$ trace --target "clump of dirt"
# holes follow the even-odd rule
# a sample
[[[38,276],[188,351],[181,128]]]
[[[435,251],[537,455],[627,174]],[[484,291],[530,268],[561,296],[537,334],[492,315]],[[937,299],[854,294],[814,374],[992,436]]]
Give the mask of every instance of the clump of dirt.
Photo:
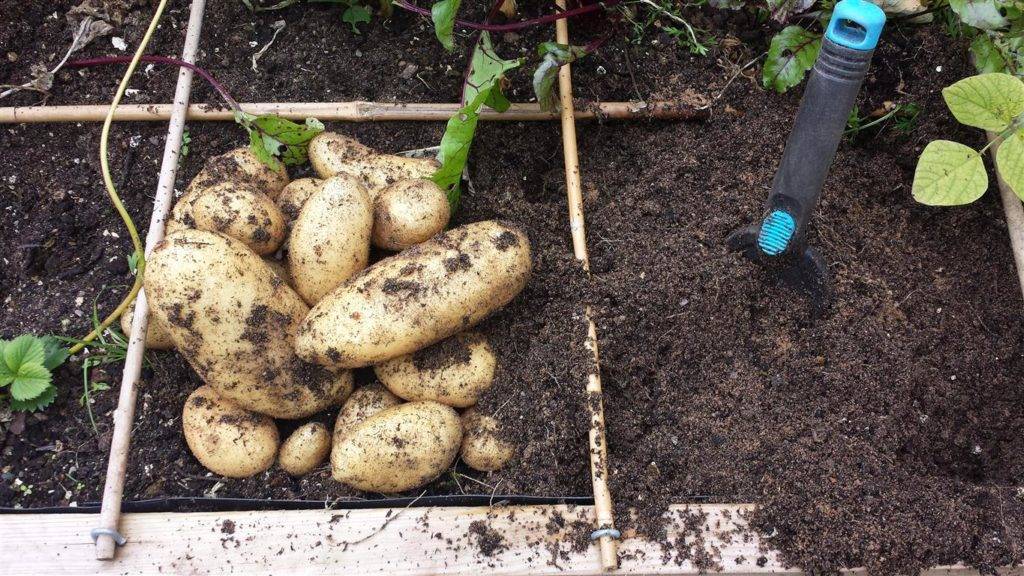
[[[477,548],[482,555],[489,557],[495,556],[508,549],[504,536],[499,532],[489,527],[485,520],[477,520],[469,524],[469,530],[470,540]]]
[[[457,337],[451,337],[413,354],[412,359],[414,366],[420,370],[436,370],[468,363],[471,358],[470,350],[466,341]]]

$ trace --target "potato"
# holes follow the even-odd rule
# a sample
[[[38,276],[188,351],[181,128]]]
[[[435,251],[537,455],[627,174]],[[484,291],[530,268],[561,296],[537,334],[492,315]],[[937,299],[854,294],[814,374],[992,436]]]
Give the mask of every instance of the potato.
[[[347,174],[359,178],[364,184],[373,196],[379,190],[397,181],[406,179],[429,178],[436,172],[440,165],[435,159],[413,158],[381,153],[361,144],[352,138],[331,132],[322,132],[310,141],[308,152],[311,164],[321,178],[326,178],[340,174]]]
[[[308,361],[339,368],[352,368],[377,364],[418,350],[471,327],[513,299],[525,286],[532,269],[528,238],[517,228],[499,221],[483,221],[456,228],[375,264],[328,295],[313,308],[298,330],[295,342],[297,355]]]
[[[334,433],[334,446],[337,446],[347,433],[364,420],[385,409],[402,404],[402,400],[393,394],[381,385],[376,383],[358,388],[349,398],[342,407],[335,422]]]
[[[373,245],[388,250],[399,251],[427,240],[444,230],[449,221],[450,211],[447,195],[439,186],[430,180],[420,179],[416,180],[401,180],[381,190],[374,200]]]
[[[374,366],[374,371],[382,383],[393,393],[406,400],[431,400],[454,407],[462,408],[474,405],[481,394],[489,388],[493,382],[496,365],[494,353],[484,337],[477,333],[464,333],[452,337],[417,352],[399,357]]]
[[[182,418],[184,437],[190,449],[203,466],[216,474],[234,478],[243,478],[252,476],[266,470],[273,464],[279,443],[278,430],[270,417],[245,410],[218,394],[209,386],[202,386],[193,392],[185,402]]]
[[[277,200],[278,205],[285,216],[286,220],[289,224],[297,218],[302,208],[306,201],[312,194],[320,189],[324,180],[316,178],[302,178],[290,182],[282,191]]]
[[[384,493],[394,493],[412,489],[427,483],[440,475],[455,460],[462,438],[462,428],[457,414],[452,408],[433,402],[413,402],[385,409],[360,423],[343,438],[332,456],[332,472],[334,479],[360,490]]]
[[[275,259],[271,257],[264,257],[263,261],[278,277],[291,287],[292,285],[292,280],[288,272],[286,263]]]
[[[288,269],[296,290],[308,304],[314,304],[336,287],[365,268],[369,260],[371,230],[373,221],[372,203],[365,189],[359,181],[349,176],[338,176],[326,180],[320,189],[312,194],[305,203],[289,234]]]
[[[480,413],[476,408],[470,408],[463,413],[461,417],[464,432],[460,452],[462,460],[470,467],[476,470],[485,472],[497,470],[505,466],[514,455],[514,449],[513,445],[498,435],[498,423],[493,417]]]
[[[352,373],[343,371],[335,373],[302,361],[293,353],[294,332],[309,310],[302,299],[279,278],[261,258],[240,242],[216,233],[196,230],[185,230],[170,236],[157,245],[147,266],[144,286],[154,314],[166,323],[176,348],[204,381],[220,394],[243,408],[278,418],[301,418],[339,404],[352,392]]]
[[[155,350],[166,350],[173,349],[173,343],[166,325],[157,315],[150,313],[147,328],[145,340],[145,348]],[[134,300],[122,314],[120,320],[120,326],[122,331],[126,338],[130,338],[132,322],[135,309],[135,302]]]
[[[324,462],[330,450],[331,444],[331,437],[326,426],[319,422],[311,422],[296,429],[282,444],[278,460],[280,466],[284,471],[293,476],[303,476],[311,472]]]
[[[193,227],[200,230],[219,232],[242,242],[257,254],[264,255],[275,252],[284,241],[286,232],[285,217],[275,203],[266,195],[246,185],[242,185],[232,182],[224,182],[205,189],[198,193],[192,201]]]
[[[193,228],[192,202],[201,191],[220,183],[231,182],[240,185],[247,185],[253,189],[263,193],[275,201],[289,181],[287,173],[283,166],[278,170],[274,170],[259,160],[248,147],[240,147],[218,156],[208,159],[203,168],[190,183],[185,192],[175,205],[167,224],[166,234],[168,235],[185,228]]]

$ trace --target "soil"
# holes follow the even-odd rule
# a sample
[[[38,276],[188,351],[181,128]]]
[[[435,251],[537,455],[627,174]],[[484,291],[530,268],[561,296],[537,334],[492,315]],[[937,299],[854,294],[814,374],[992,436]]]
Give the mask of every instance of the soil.
[[[523,295],[481,327],[499,356],[498,381],[479,406],[497,416],[521,451],[507,470],[483,476],[459,466],[426,488],[426,493],[589,494],[585,383],[589,365],[582,341],[581,303],[590,301],[598,315],[611,484],[621,527],[662,539],[666,507],[672,502],[754,502],[760,506],[751,521],[791,563],[822,574],[864,564],[875,574],[912,573],[925,566],[962,560],[983,569],[1022,561],[1024,525],[1024,414],[1022,304],[998,199],[993,191],[968,208],[932,209],[915,204],[908,193],[916,158],[925,143],[939,136],[978,145],[982,135],[956,127],[943,106],[939,89],[970,73],[962,41],[948,39],[941,26],[889,28],[858,102],[864,114],[890,101],[922,107],[908,134],[890,122],[843,140],[809,239],[828,259],[835,299],[825,314],[815,317],[805,301],[775,284],[769,272],[723,249],[726,234],[758,219],[799,101],[800,90],[780,96],[758,88],[759,65],[735,72],[763,51],[771,30],[738,12],[690,12],[694,22],[720,39],[707,58],[693,57],[654,29],[636,43],[623,33],[573,68],[577,97],[590,100],[671,99],[711,102],[712,118],[706,122],[579,125],[593,281],[589,285],[571,256],[559,133],[551,124],[482,124],[470,168],[477,193],[465,196],[455,224],[500,217],[525,227],[534,249],[534,276]],[[95,156],[98,125],[51,124],[0,127],[1,170],[0,337],[24,333],[82,334],[90,328],[91,309],[111,310],[132,280],[125,257],[131,251],[120,221],[105,201]],[[252,16],[237,2],[209,5],[200,60],[243,101],[454,101],[466,55],[441,51],[421,19],[403,12],[354,36],[330,6],[304,6]],[[276,469],[244,482],[210,476],[187,451],[180,430],[181,403],[200,381],[176,353],[150,353],[141,386],[125,497],[200,496],[339,500],[371,498],[333,482],[326,467],[298,480]],[[28,417],[24,433],[4,432],[0,462],[0,506],[38,507],[99,500],[117,392],[94,391],[95,431],[82,403],[81,357],[57,372],[58,399],[47,411]],[[74,2],[1,2],[0,83],[23,83],[33,63],[59,61],[69,39],[62,15]],[[126,205],[137,222],[147,222],[163,146],[163,124],[116,125],[112,137],[112,161]],[[120,67],[59,72],[48,104],[103,103],[114,90]],[[418,148],[440,140],[441,124],[329,125],[385,151]],[[243,144],[244,134],[226,124],[192,124],[190,150],[176,184],[180,192],[207,158]],[[686,540],[665,543],[665,562],[691,561],[713,570],[716,562],[701,542],[697,507],[681,514],[693,523]],[[127,103],[169,102],[176,74],[160,67],[139,74]],[[177,54],[188,18],[187,2],[174,0],[150,52]],[[550,30],[499,37],[498,49],[509,55],[549,39]],[[147,6],[134,8],[119,35],[133,47],[146,23]],[[270,40],[272,23],[280,18],[287,25],[253,71],[250,56]],[[512,74],[511,99],[527,100],[529,69]],[[92,382],[119,383],[117,363],[92,370]],[[122,54],[102,37],[80,55]],[[574,22],[573,31],[590,38],[601,32],[599,21]],[[482,526],[476,531],[480,551],[503,545]],[[216,95],[197,80],[194,100],[217,103]],[[35,104],[40,95],[21,92],[3,104]],[[542,13],[542,2],[521,2],[525,17]],[[302,422],[280,423],[285,435]],[[331,425],[334,413],[316,417]]]

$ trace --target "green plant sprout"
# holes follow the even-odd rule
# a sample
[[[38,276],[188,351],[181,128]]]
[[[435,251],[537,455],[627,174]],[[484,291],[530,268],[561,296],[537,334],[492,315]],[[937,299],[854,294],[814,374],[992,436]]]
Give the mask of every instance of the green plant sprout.
[[[371,21],[372,13],[368,2],[361,0],[305,0],[306,2],[338,5],[344,9],[341,16],[342,21],[350,25],[354,34],[361,34],[358,25],[367,24]],[[300,3],[304,0],[282,0],[273,4],[265,6],[255,3],[250,0],[240,0],[251,12],[262,12],[280,10]],[[377,10],[382,18],[389,18],[393,10],[391,0],[377,0]]]
[[[51,404],[56,396],[56,388],[52,382],[52,372],[66,360],[68,352],[58,344],[58,340],[52,336],[39,337],[28,335],[22,335],[10,340],[0,340],[0,400],[7,400],[11,410],[26,412],[40,410]]]
[[[926,146],[918,161],[912,188],[913,197],[920,203],[935,206],[950,206],[968,204],[980,198],[988,188],[988,177],[982,155],[991,147],[998,144],[996,159],[998,173],[1019,198],[1024,199],[1024,83],[1019,78],[1003,73],[986,73],[963,79],[943,89],[943,97],[952,114],[960,124],[982,129],[997,136],[979,151],[963,144],[947,140],[935,140]]]
[[[891,120],[895,129],[900,132],[905,134],[912,131],[916,120],[920,112],[920,107],[912,102],[907,104],[896,104],[883,114],[871,120],[861,115],[859,107],[855,106],[851,111],[844,134],[848,136],[856,135],[865,130],[878,126],[883,126],[887,122]]]
[[[183,132],[182,136],[182,140],[179,152],[182,159],[187,158],[190,152],[191,136],[189,131],[186,127]]]

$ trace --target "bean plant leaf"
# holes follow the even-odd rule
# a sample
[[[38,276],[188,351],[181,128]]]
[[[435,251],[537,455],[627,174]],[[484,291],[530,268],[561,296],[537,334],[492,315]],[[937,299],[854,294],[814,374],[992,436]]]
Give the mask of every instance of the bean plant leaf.
[[[1018,130],[999,145],[996,154],[996,162],[999,175],[1011,188],[1018,197],[1024,200],[1024,131]]]
[[[300,165],[308,160],[308,146],[311,139],[324,130],[324,124],[313,118],[308,118],[302,125],[274,115],[254,115],[243,112],[236,112],[235,120],[249,131],[251,151],[265,164],[276,170],[280,170],[283,165]]]
[[[457,207],[461,193],[460,184],[478,122],[480,108],[485,104],[502,113],[510,104],[501,91],[505,73],[521,65],[524,59],[504,60],[495,53],[488,32],[482,32],[472,58],[471,69],[463,90],[463,107],[450,118],[440,144],[438,160],[442,165],[431,179],[447,191],[449,201],[453,211]]]
[[[1013,76],[1003,73],[988,73],[965,78],[943,89],[943,96],[951,112],[960,123],[990,131],[1000,132],[1006,129],[1015,118],[1024,112],[1024,83]]]
[[[988,35],[984,33],[980,33],[972,41],[970,47],[976,69],[981,73],[992,73],[1005,72],[1007,68],[1007,59],[1003,52]]]
[[[936,140],[927,145],[918,161],[912,188],[913,198],[923,204],[933,206],[951,206],[967,204],[973,202],[982,196],[988,187],[988,178],[981,155],[975,150],[963,144],[944,140]]]
[[[763,86],[771,88],[781,93],[800,83],[808,71],[814,64],[821,46],[821,35],[807,30],[794,24],[783,29],[771,41],[762,75]]]
[[[441,0],[434,3],[431,9],[431,14],[435,29],[435,35],[444,47],[451,52],[454,48],[453,34],[456,17],[462,0]]]
[[[371,14],[369,9],[361,4],[354,3],[349,5],[342,15],[342,21],[348,23],[351,27],[353,32],[357,35],[361,33],[357,25],[360,24],[368,24],[371,20]]]
[[[56,396],[57,390],[55,386],[49,383],[41,393],[29,399],[21,400],[12,398],[10,402],[11,409],[15,411],[35,411],[40,410],[52,404]]]
[[[542,110],[554,112],[560,108],[556,92],[554,87],[560,67],[570,63],[588,54],[586,47],[561,44],[553,42],[544,42],[538,46],[538,53],[543,59],[534,73],[533,80],[533,87],[538,102]]]
[[[964,23],[974,27],[986,30],[998,29],[1007,26],[1009,22],[1000,10],[1000,3],[996,0],[949,0],[949,6],[959,17]]]

